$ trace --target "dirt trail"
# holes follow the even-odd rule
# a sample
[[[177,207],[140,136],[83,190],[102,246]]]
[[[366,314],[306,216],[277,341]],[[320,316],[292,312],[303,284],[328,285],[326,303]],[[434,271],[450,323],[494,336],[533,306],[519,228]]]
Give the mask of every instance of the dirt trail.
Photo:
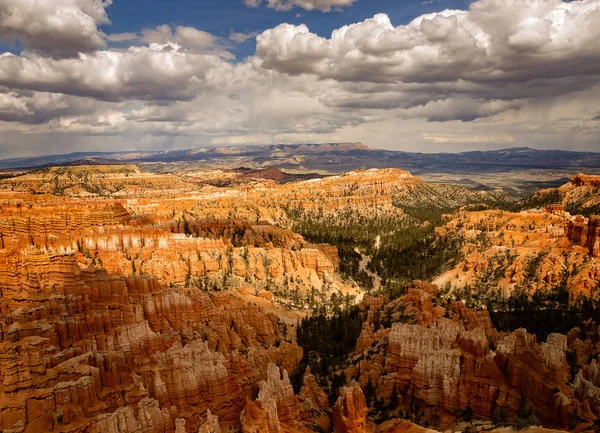
[[[367,268],[367,264],[368,264],[372,256],[365,255],[357,248],[355,247],[354,251],[361,255],[361,260],[359,264],[359,270],[364,270],[367,274],[373,278],[374,289],[378,290],[381,286],[381,278],[375,273],[374,273]]]

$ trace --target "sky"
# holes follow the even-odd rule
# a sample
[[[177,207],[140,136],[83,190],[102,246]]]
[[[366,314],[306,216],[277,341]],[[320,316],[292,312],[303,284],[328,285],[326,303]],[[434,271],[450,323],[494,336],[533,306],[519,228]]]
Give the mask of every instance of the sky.
[[[284,0],[0,0],[0,159],[78,151],[165,150],[207,146],[289,143],[360,142],[375,148],[423,152],[482,150],[523,146],[600,152],[600,0]]]

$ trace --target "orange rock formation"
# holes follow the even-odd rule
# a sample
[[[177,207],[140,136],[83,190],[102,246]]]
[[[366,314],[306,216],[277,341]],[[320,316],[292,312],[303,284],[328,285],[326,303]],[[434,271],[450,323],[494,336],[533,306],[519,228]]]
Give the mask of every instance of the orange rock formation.
[[[530,291],[551,289],[556,286],[566,275],[568,286],[574,298],[580,294],[591,295],[600,277],[600,265],[589,257],[597,258],[599,253],[600,217],[594,216],[588,219],[581,216],[573,217],[565,212],[547,212],[540,210],[513,212],[491,210],[474,212],[460,210],[449,217],[444,225],[435,230],[440,237],[453,237],[462,239],[461,259],[455,267],[438,276],[434,282],[441,286],[462,287],[466,286],[477,287],[500,288],[507,296],[516,286],[525,287]]]
[[[341,388],[340,395],[333,408],[334,433],[362,433],[369,432],[370,428],[367,424],[367,409],[365,397],[358,383],[347,387]]]
[[[155,176],[132,166],[80,166],[47,169],[0,181],[0,431],[16,432],[167,433],[236,431],[284,433],[318,431],[348,433],[374,432],[372,402],[399,403],[391,411],[400,418],[399,407],[417,406],[445,426],[456,422],[457,412],[471,406],[476,416],[489,420],[500,406],[514,416],[523,397],[531,401],[543,423],[565,425],[575,413],[590,421],[600,410],[600,375],[592,344],[579,330],[566,337],[555,333],[542,343],[522,330],[503,335],[493,329],[487,312],[471,310],[456,302],[441,306],[437,285],[416,281],[403,297],[390,301],[383,296],[365,296],[361,304],[362,330],[355,349],[341,371],[351,385],[337,389],[306,371],[297,394],[289,381],[304,355],[295,338],[295,325],[307,308],[301,296],[312,291],[327,299],[333,292],[363,297],[362,289],[338,276],[338,250],[330,245],[310,244],[291,230],[290,211],[324,219],[342,216],[357,223],[373,217],[408,218],[396,204],[438,200],[451,206],[476,199],[484,194],[450,186],[430,185],[402,170],[363,170],[326,178],[285,184],[218,171]],[[552,252],[541,262],[540,285],[553,282],[565,250],[570,264],[584,270],[571,283],[584,293],[600,271],[585,260],[598,252],[598,218],[569,221],[562,211],[553,208],[549,213],[510,214],[491,211],[477,215],[456,213],[441,231],[461,231],[469,241],[463,265],[472,279],[485,269],[484,260],[512,239],[520,256],[547,248]],[[503,275],[508,285],[521,282],[526,261],[516,259]],[[384,432],[425,431],[398,418],[377,430]],[[479,248],[476,242],[483,226],[499,234],[488,250]],[[567,353],[576,355],[581,366],[572,385]],[[569,187],[573,196],[577,184],[596,187],[592,180],[578,178]],[[229,188],[214,186],[234,175],[237,181]],[[281,308],[298,296],[293,312]],[[331,408],[327,392],[340,395]]]
[[[412,287],[407,294],[392,303],[379,304],[367,298],[363,301],[362,310],[369,313],[357,346],[357,353],[362,353],[346,371],[346,377],[357,377],[364,390],[369,382],[375,386],[375,397],[388,404],[395,399],[398,405],[405,407],[416,407],[431,420],[444,423],[452,422],[457,413],[470,406],[476,418],[492,419],[496,410],[502,407],[509,417],[514,416],[525,398],[534,406],[541,421],[553,425],[566,425],[575,412],[593,417],[586,409],[588,404],[599,404],[594,400],[596,385],[589,378],[597,379],[595,362],[574,386],[570,386],[570,368],[567,362],[567,336],[552,333],[545,342],[540,343],[523,329],[508,334],[498,333],[491,324],[487,311],[468,310],[462,303],[451,303],[448,309],[436,307],[432,302],[414,302],[416,298],[429,299],[436,294]],[[412,308],[412,323],[393,323],[390,329],[380,329],[374,333],[372,325],[377,317],[391,316],[399,303],[404,304],[403,311]]]

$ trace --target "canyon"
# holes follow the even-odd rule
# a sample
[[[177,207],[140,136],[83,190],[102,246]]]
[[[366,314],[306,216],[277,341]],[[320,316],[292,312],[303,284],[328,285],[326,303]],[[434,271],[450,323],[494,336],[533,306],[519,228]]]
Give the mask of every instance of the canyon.
[[[600,177],[577,175],[558,189],[542,191],[526,203],[539,205],[515,210],[504,191],[429,183],[401,169],[367,169],[329,176],[293,178],[280,171],[191,170],[172,173],[150,173],[134,165],[81,165],[44,168],[0,181],[0,432],[58,432],[123,433],[154,432],[284,432],[389,433],[458,430],[503,430],[521,422],[531,433],[549,428],[593,431],[600,411],[600,341],[596,324],[574,328],[567,333],[550,333],[543,341],[527,329],[500,330],[493,324],[493,312],[455,297],[461,288],[478,285],[507,295],[525,286],[529,292],[545,291],[564,281],[571,298],[597,296],[600,279],[600,219],[593,211],[599,200]],[[433,246],[449,238],[461,240],[457,261],[439,269],[432,282],[410,279],[398,296],[366,286],[343,269],[347,259],[343,241],[353,242],[361,227],[430,231]],[[322,369],[324,356],[312,359],[302,330],[311,318],[318,318],[333,330],[336,317],[358,327],[348,349]],[[358,255],[365,261],[387,246],[390,233],[357,242]],[[340,228],[339,245],[305,233],[306,228]],[[444,213],[438,225],[423,209]],[[383,275],[388,286],[396,281]]]
[[[588,212],[588,217],[570,213],[588,209],[592,213],[600,199],[599,176],[588,176],[579,174],[572,177],[568,183],[554,190],[542,190],[523,204],[528,208],[519,211],[512,211],[491,209],[472,212],[467,209],[458,211],[451,215],[447,215],[445,225],[436,229],[439,238],[459,236],[463,238],[462,259],[451,269],[440,275],[434,280],[437,284],[458,287],[470,286],[474,287],[499,288],[506,296],[516,287],[527,286],[529,291],[547,290],[564,280],[572,296],[595,294],[599,288],[600,268],[597,261],[600,251],[600,221],[598,215]],[[529,208],[530,203],[540,203],[540,197],[552,202],[536,208]]]

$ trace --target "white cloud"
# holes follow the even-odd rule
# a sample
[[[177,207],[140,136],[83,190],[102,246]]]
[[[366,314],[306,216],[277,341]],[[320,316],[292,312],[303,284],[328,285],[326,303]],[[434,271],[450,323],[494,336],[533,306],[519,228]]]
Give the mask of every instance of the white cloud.
[[[299,7],[305,10],[311,11],[312,10],[319,10],[323,12],[328,12],[334,9],[338,9],[350,6],[358,0],[266,0],[267,7],[277,10],[284,11]],[[243,0],[244,4],[250,7],[257,7],[262,4],[262,0]]]
[[[202,144],[343,141],[361,141],[374,146],[429,151],[501,147],[520,145],[593,149],[600,134],[600,122],[596,121],[600,107],[600,47],[596,42],[600,36],[600,0],[584,0],[568,3],[555,0],[479,0],[467,11],[450,10],[421,16],[404,26],[394,26],[385,14],[335,30],[329,39],[316,35],[305,25],[282,24],[257,36],[257,54],[237,63],[225,47],[231,43],[197,28],[162,26],[133,33],[108,35],[107,39],[125,49],[108,48],[87,50],[75,56],[58,58],[53,47],[43,51],[30,45],[20,55],[0,53],[0,128],[3,132],[3,144],[16,153],[35,152],[35,142],[40,143],[49,135],[66,150],[78,143],[84,148],[124,149],[137,145],[148,148],[187,147]],[[229,41],[242,43],[254,35],[230,31]]]
[[[19,39],[25,47],[59,57],[70,56],[75,56],[80,52],[88,52],[101,48],[106,45],[105,36],[97,27],[110,22],[104,9],[111,4],[113,0],[0,0],[0,40]]]
[[[236,32],[232,30],[230,30],[230,32],[229,39],[234,42],[239,43],[243,43],[251,39],[255,38],[258,34],[258,32],[249,32],[245,33],[241,32]]]
[[[28,52],[18,56],[7,53],[0,55],[0,85],[13,88],[91,97],[103,100],[125,100],[129,99],[152,100],[160,100],[191,99],[207,85],[207,77],[213,69],[225,66],[225,62],[216,54],[194,54],[183,51],[180,46],[172,43],[161,44],[152,44],[148,47],[132,47],[126,50],[106,50],[83,54],[76,59],[55,59]]]
[[[128,42],[143,45],[168,45],[177,46],[178,50],[196,53],[209,53],[218,54],[223,57],[233,58],[233,55],[227,51],[219,38],[207,32],[188,26],[178,26],[172,27],[168,25],[162,25],[155,28],[142,30],[139,34],[135,33],[120,33],[107,35],[107,39],[112,42]]]
[[[121,42],[134,41],[139,40],[139,35],[135,33],[127,32],[129,33],[120,33],[108,34],[106,38],[107,38],[108,41],[115,42]]]
[[[262,2],[262,0],[243,0],[243,2],[246,6],[254,8],[259,7]]]
[[[17,122],[34,125],[48,122],[54,119],[66,116],[76,116],[87,115],[109,108],[108,104],[88,98],[80,98],[61,94],[41,92],[7,92],[5,93],[0,93],[0,121],[11,122]]]
[[[177,44],[183,47],[194,49],[207,50],[211,50],[218,46],[218,38],[209,33],[192,27],[178,26],[172,29],[170,26],[163,25],[153,29],[147,29],[143,31],[140,40],[150,44],[154,43],[163,44],[168,42]]]
[[[510,135],[500,134],[487,134],[483,135],[465,134],[459,134],[447,132],[445,133],[423,133],[422,135],[424,140],[437,144],[462,144],[466,143],[479,144],[486,144],[490,143],[497,144],[508,145],[514,142],[514,138]]]
[[[577,75],[598,75],[600,68],[600,46],[597,42],[600,37],[600,0],[588,0],[566,3],[559,0],[480,0],[472,4],[469,11],[448,10],[418,17],[406,26],[394,27],[386,14],[380,14],[363,22],[343,27],[334,31],[329,39],[311,33],[305,25],[284,24],[264,32],[257,37],[257,55],[262,61],[263,67],[290,74],[313,74],[321,78],[331,78],[338,81],[388,83],[425,83],[465,81],[491,86],[542,78],[558,78]]]

